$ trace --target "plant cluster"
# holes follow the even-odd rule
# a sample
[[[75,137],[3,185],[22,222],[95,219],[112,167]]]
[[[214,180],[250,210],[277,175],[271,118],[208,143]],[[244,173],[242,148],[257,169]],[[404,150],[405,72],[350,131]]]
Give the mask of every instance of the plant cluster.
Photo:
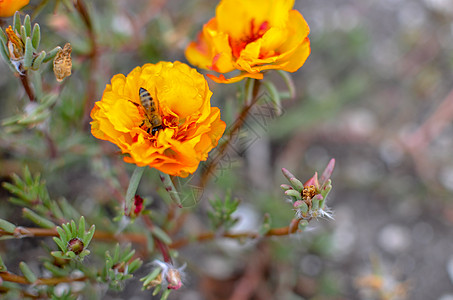
[[[142,62],[126,75],[118,74],[101,80],[108,83],[101,97],[96,96],[95,74],[107,46],[99,30],[94,8],[83,0],[55,1],[55,21],[68,36],[63,47],[52,44],[49,51],[41,50],[41,44],[51,45],[50,32],[41,32],[40,24],[31,21],[41,13],[46,13],[47,0],[30,9],[35,13],[31,16],[16,12],[11,25],[5,25],[0,32],[0,54],[13,75],[18,78],[26,96],[23,107],[18,106],[18,113],[3,119],[1,130],[6,151],[15,148],[14,140],[25,141],[22,175],[11,172],[1,186],[10,193],[9,203],[21,208],[23,219],[19,220],[3,215],[0,221],[0,236],[1,240],[44,237],[43,255],[39,262],[44,268],[35,268],[24,256],[18,264],[22,275],[10,271],[8,253],[0,252],[0,292],[10,298],[32,298],[75,299],[91,290],[101,299],[107,290],[120,291],[140,272],[143,292],[150,290],[162,300],[167,299],[173,291],[182,289],[194,271],[178,250],[191,244],[226,238],[239,241],[262,240],[302,233],[312,219],[333,216],[325,203],[332,186],[330,178],[336,161],[331,160],[319,180],[317,173],[304,184],[286,169],[282,172],[292,185],[281,184],[286,198],[292,205],[292,216],[283,227],[274,227],[271,220],[273,212],[264,214],[262,222],[253,230],[236,231],[240,219],[237,214],[242,201],[234,193],[234,186],[230,186],[227,192],[217,189],[218,196],[203,191],[215,190],[213,176],[237,139],[252,139],[241,131],[256,107],[266,105],[274,108],[277,116],[282,115],[281,100],[294,96],[294,85],[288,72],[296,72],[310,55],[309,27],[301,13],[293,9],[294,1],[244,1],[222,0],[217,7],[215,16],[205,24],[197,39],[189,44],[185,51],[188,63],[209,71],[208,77],[218,83],[242,83],[237,101],[238,113],[232,123],[228,118],[228,109],[210,104],[219,87],[208,80],[196,69],[180,61],[149,63]],[[81,201],[51,196],[48,185],[37,170],[59,173],[66,166],[75,166],[88,163],[103,182]],[[191,231],[185,228],[188,218],[201,213],[194,210],[202,200],[211,206],[200,219],[206,228],[199,231]],[[19,1],[1,1],[0,16],[7,17],[26,4]],[[82,104],[76,104],[78,77],[73,77],[78,71],[85,80],[86,98]],[[283,79],[287,89],[282,91],[266,76],[274,69]],[[145,178],[154,180],[157,192],[139,192]],[[69,32],[84,29],[86,40],[82,41]],[[31,164],[33,154],[43,161],[41,168]],[[59,184],[70,185],[62,175]],[[193,200],[193,207],[187,206],[187,197]],[[49,75],[49,61],[55,77]],[[115,150],[105,143],[101,139],[115,145]],[[129,165],[135,168],[129,176]],[[27,226],[14,225],[26,221]],[[36,151],[44,144],[45,151]]]

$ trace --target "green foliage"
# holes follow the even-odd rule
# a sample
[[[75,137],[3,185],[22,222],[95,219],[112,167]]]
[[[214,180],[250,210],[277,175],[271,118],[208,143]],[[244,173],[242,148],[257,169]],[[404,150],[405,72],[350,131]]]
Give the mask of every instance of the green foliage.
[[[161,292],[162,291],[161,297],[160,300],[166,300],[170,294],[171,293],[171,289],[165,288],[167,287],[162,284],[163,281],[162,276],[163,269],[159,267],[155,267],[149,274],[139,280],[143,281],[142,290],[149,289],[153,289],[152,295],[154,296]]]
[[[55,57],[55,56],[58,51],[49,53],[45,51],[38,52],[41,39],[41,33],[39,24],[35,24],[32,31],[30,16],[28,15],[25,16],[22,24],[19,12],[15,13],[13,21],[13,29],[17,35],[19,35],[25,46],[23,57],[16,58],[12,58],[7,50],[8,48],[7,43],[7,38],[4,32],[0,28],[1,55],[11,68],[12,69],[21,74],[29,69],[38,70],[41,66],[43,62],[46,62]],[[43,60],[45,56],[47,59]]]
[[[4,231],[9,233],[13,233],[15,231],[16,227],[15,225],[3,219],[0,219],[0,229]]]
[[[102,282],[108,283],[110,288],[118,291],[123,289],[124,285],[124,281],[133,277],[132,273],[134,273],[141,266],[143,262],[138,258],[132,260],[136,250],[131,249],[131,245],[127,245],[122,251],[119,246],[121,245],[117,244],[114,250],[113,257],[108,250],[105,254],[105,266],[100,277],[97,279]]]
[[[20,262],[19,267],[22,273],[29,283],[33,283],[36,282],[37,278],[33,271],[30,268],[25,262]]]
[[[224,230],[227,231],[237,223],[239,219],[232,216],[232,215],[236,210],[240,202],[240,200],[236,198],[232,199],[230,191],[223,200],[219,197],[214,200],[209,201],[213,210],[208,211],[208,216],[210,220],[212,227],[217,230],[223,227]]]
[[[4,272],[7,271],[7,267],[5,265],[1,256],[0,257],[0,272]]]
[[[23,179],[16,174],[11,174],[12,183],[5,182],[1,185],[15,196],[9,198],[9,201],[23,208],[23,216],[43,228],[51,228],[55,227],[54,221],[59,224],[65,220],[77,218],[80,216],[73,207],[62,197],[58,202],[51,199],[47,189],[45,181],[41,179],[39,172],[33,176],[27,166],[25,166],[23,172]]]
[[[58,296],[54,294],[51,295],[51,299],[54,300],[76,300],[78,298],[77,296],[72,294],[71,291],[67,291],[62,294]]]
[[[57,95],[49,94],[37,99],[39,101],[30,103],[27,105],[22,113],[18,114],[2,120],[1,125],[5,126],[7,133],[16,132],[30,128],[38,125],[49,119],[51,112],[52,107],[54,106],[57,100]],[[42,57],[38,58],[42,60]]]
[[[84,257],[90,254],[90,252],[87,248],[94,234],[95,230],[95,225],[92,225],[88,231],[85,231],[85,220],[82,215],[78,223],[78,228],[73,219],[70,223],[62,224],[62,227],[57,227],[57,231],[60,237],[54,237],[53,239],[58,246],[62,251],[53,251],[51,254],[55,257],[61,259],[74,259],[82,261]]]

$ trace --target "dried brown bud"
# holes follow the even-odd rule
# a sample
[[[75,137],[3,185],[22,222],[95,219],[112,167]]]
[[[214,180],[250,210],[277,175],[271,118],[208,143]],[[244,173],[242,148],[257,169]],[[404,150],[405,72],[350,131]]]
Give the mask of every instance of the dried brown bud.
[[[72,48],[70,44],[71,43],[66,43],[63,49],[60,50],[56,55],[53,63],[53,67],[54,73],[58,82],[60,82],[65,78],[71,75],[72,65],[71,54]]]

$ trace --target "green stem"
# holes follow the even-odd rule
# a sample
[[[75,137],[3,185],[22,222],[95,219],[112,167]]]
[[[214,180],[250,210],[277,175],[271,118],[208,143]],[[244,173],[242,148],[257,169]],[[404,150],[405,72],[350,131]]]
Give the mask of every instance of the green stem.
[[[291,98],[295,98],[296,94],[295,86],[291,76],[288,72],[280,70],[277,70],[277,72],[283,79],[288,89],[289,97]]]
[[[169,175],[165,173],[161,172],[159,172],[160,178],[162,182],[164,185],[165,189],[168,193],[172,200],[178,207],[182,208],[181,200],[177,191]]]
[[[145,167],[139,167],[137,166],[132,175],[129,184],[126,194],[125,203],[125,214],[128,215],[130,214],[132,207],[134,203],[134,199],[136,194],[137,189],[143,174],[145,170]]]

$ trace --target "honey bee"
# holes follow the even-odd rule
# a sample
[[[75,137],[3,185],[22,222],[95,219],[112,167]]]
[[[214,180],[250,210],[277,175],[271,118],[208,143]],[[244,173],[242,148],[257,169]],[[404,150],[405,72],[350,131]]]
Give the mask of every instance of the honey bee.
[[[141,104],[144,109],[145,113],[145,119],[143,123],[148,129],[148,134],[151,129],[152,136],[155,135],[159,130],[163,128],[162,123],[162,118],[160,113],[159,106],[158,102],[154,100],[148,91],[144,88],[140,86],[139,95]]]

